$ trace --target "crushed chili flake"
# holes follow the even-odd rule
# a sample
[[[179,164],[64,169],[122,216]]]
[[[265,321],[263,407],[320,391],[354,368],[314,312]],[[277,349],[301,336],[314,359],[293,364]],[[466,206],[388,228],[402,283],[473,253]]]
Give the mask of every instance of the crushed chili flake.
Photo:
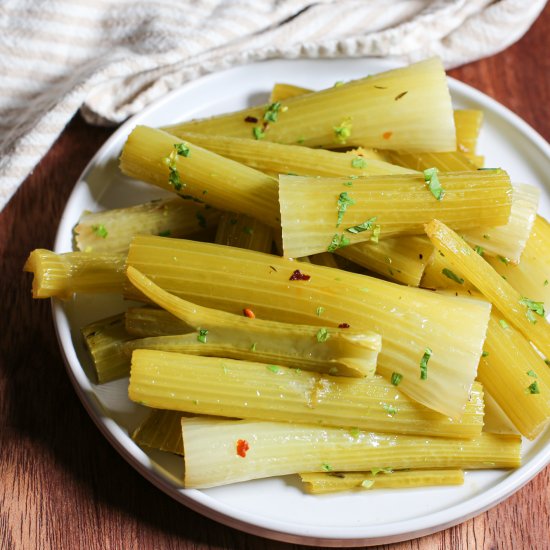
[[[244,308],[243,311],[243,315],[251,319],[255,319],[256,316],[255,315],[253,311],[249,308]]]
[[[259,120],[255,117],[251,116],[247,116],[244,120],[249,123],[257,123],[258,121]]]
[[[350,326],[349,324],[344,322],[345,323],[340,323],[338,326],[338,328],[346,329],[351,327]]]
[[[384,139],[389,140],[393,134],[393,132],[389,131],[382,133],[383,140]]]
[[[237,455],[245,459],[247,451],[251,448],[250,447],[247,441],[242,439],[239,439],[236,444],[236,449]]]
[[[304,274],[301,271],[297,269],[292,274],[289,279],[289,280],[293,281],[294,280],[299,280],[308,281],[311,277],[310,275]]]

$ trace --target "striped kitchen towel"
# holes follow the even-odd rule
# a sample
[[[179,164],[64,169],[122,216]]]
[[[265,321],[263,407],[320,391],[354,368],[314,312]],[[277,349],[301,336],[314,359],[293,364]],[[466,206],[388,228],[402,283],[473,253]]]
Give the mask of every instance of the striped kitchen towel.
[[[527,30],[545,5],[545,0],[282,0],[2,0],[0,7],[0,208],[4,207],[20,184],[50,147],[73,115],[80,109],[87,120],[94,124],[112,124],[120,122],[166,92],[204,74],[237,65],[270,58],[391,56],[404,61],[412,61],[438,54],[448,68],[498,52],[520,38]]]

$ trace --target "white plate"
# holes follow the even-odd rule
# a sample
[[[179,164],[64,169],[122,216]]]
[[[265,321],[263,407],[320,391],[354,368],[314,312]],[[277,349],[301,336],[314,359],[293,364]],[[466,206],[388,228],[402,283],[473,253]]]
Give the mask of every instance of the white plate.
[[[58,336],[72,382],[82,402],[101,431],[122,456],[145,477],[169,495],[193,509],[218,521],[248,532],[275,539],[316,545],[345,546],[388,543],[425,535],[461,522],[502,501],[536,475],[550,460],[550,428],[533,443],[524,442],[522,467],[514,471],[484,471],[467,473],[464,487],[361,492],[322,496],[305,495],[294,476],[255,481],[201,491],[183,489],[181,484],[182,462],[179,458],[140,449],[128,436],[144,416],[144,409],[128,400],[126,379],[99,386],[92,384],[86,373],[91,365],[81,342],[79,328],[84,324],[124,309],[121,298],[107,297],[80,297],[65,303],[55,301],[53,307]],[[119,174],[117,160],[127,135],[137,123],[157,126],[195,117],[206,116],[264,102],[274,82],[288,82],[313,88],[328,87],[336,81],[357,78],[389,68],[388,62],[377,60],[277,60],[237,68],[204,77],[170,93],[121,126],[96,154],[77,183],[65,209],[57,235],[55,251],[71,251],[73,227],[84,209],[95,210],[134,204],[163,195],[158,189],[132,181]],[[544,189],[540,212],[548,217],[550,210],[550,147],[534,130],[505,108],[476,90],[451,79],[450,86],[456,107],[482,108],[486,117],[478,149],[486,155],[487,166],[504,167],[515,181],[533,183]]]

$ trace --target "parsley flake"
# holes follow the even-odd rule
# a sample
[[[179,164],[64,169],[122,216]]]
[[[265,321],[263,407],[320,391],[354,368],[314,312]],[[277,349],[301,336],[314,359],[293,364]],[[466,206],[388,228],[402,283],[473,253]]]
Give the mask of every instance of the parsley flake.
[[[100,224],[96,225],[92,225],[92,230],[95,235],[99,237],[104,239],[108,236],[108,232],[104,225],[103,224]]]
[[[280,372],[281,372],[281,370],[279,366],[273,365],[267,365],[266,368],[270,371],[276,374]]]
[[[326,472],[331,472],[333,471],[333,467],[329,464],[327,463],[323,463],[322,466],[322,470]]]
[[[250,350],[250,351],[255,352],[256,352],[256,349],[257,343],[255,342],[251,345]]]
[[[265,133],[261,127],[257,126],[255,126],[252,130],[253,137],[257,140],[260,140],[264,138],[265,137]]]
[[[316,334],[316,338],[318,343],[323,343],[327,341],[329,339],[330,335],[327,329],[325,328],[320,328]]]
[[[320,306],[316,308],[316,314],[317,316],[321,316],[324,313],[325,309],[324,307]]]
[[[371,234],[370,241],[377,243],[379,242],[379,238],[381,230],[381,226],[379,225],[375,225],[373,229],[372,236]]]
[[[464,283],[464,279],[458,276],[452,271],[446,268],[442,268],[442,274],[459,284],[463,284]]]
[[[353,159],[352,158],[351,165],[353,168],[361,169],[365,168],[367,164],[364,158],[360,157],[357,157]]]
[[[501,256],[498,256],[498,259],[503,263],[506,265],[508,265],[510,262],[509,258]]]
[[[377,218],[376,216],[373,217],[365,221],[360,224],[346,229],[349,233],[356,234],[365,231],[373,229],[373,225]]]
[[[527,371],[526,374],[531,377],[536,378],[538,378],[537,374],[531,369],[532,370]]]
[[[389,415],[393,417],[398,411],[398,409],[394,406],[390,404],[384,403],[382,406],[383,408],[388,414]]]
[[[540,394],[540,390],[539,386],[538,381],[534,381],[533,383],[529,385],[527,389],[528,393],[533,394]]]
[[[543,286],[548,286],[549,282],[548,279],[546,279],[543,284]]]
[[[527,307],[526,315],[528,319],[532,324],[536,324],[537,320],[534,315],[535,314],[541,317],[545,317],[546,314],[543,302],[534,301],[523,296],[519,302],[519,303]]]
[[[275,102],[268,105],[263,116],[263,120],[266,122],[273,122],[273,123],[278,121],[278,116],[282,106],[280,102]]]
[[[170,165],[169,168],[169,179],[168,177],[169,184],[173,186],[176,191],[180,191],[183,187],[184,186],[180,178],[179,172],[175,166]]]
[[[424,176],[424,180],[430,191],[435,198],[439,201],[444,197],[445,191],[442,187],[438,177],[438,172],[437,168],[433,167],[434,168],[429,168],[423,171]]]
[[[420,378],[425,381],[428,377],[428,362],[432,355],[432,351],[430,347],[426,347],[423,355],[420,361]]]
[[[347,192],[342,192],[339,196],[337,203],[338,207],[338,214],[336,227],[339,227],[341,223],[348,206],[353,206],[356,202],[354,199],[349,196]]]
[[[207,339],[207,335],[209,331],[206,329],[199,329],[199,332],[197,336],[197,340],[202,343],[206,343]]]
[[[504,329],[508,329],[509,327],[508,323],[503,319],[500,319],[499,321],[499,325]]]
[[[480,246],[478,245],[477,247],[476,245],[474,249],[477,254],[483,257],[484,255],[484,249]]]
[[[333,237],[327,249],[328,252],[333,252],[338,249],[349,245],[351,240],[343,235],[345,234],[338,235],[336,232]]]
[[[346,144],[347,140],[351,135],[351,129],[352,127],[351,118],[347,117],[349,118],[344,119],[339,126],[333,128],[335,136],[336,141],[341,144]]]
[[[402,374],[395,372],[393,372],[391,376],[391,382],[394,386],[398,386],[401,383],[403,376]]]
[[[178,156],[189,157],[191,152],[188,146],[184,143],[179,143],[174,145],[175,150]]]
[[[483,349],[482,354],[481,356],[483,357],[487,357],[489,354],[489,352],[488,352],[484,350]]]

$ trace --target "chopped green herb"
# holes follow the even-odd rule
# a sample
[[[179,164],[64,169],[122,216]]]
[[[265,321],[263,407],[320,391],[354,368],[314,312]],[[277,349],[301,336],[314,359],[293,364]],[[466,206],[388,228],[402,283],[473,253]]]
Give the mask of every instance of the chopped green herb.
[[[443,274],[450,279],[458,283],[458,284],[462,284],[464,283],[464,279],[458,276],[452,271],[447,268],[443,268],[442,270],[442,274]]]
[[[375,468],[370,470],[373,476],[375,476],[380,473],[389,474],[393,473],[393,469],[389,468]]]
[[[197,211],[196,216],[200,227],[205,228],[207,227],[207,224],[206,219],[202,213]]]
[[[358,438],[361,432],[360,432],[359,428],[355,427],[353,427],[349,429],[350,436],[351,435],[354,439]]]
[[[325,328],[320,328],[316,334],[316,338],[319,343],[323,343],[325,342],[329,339],[330,335],[327,329]]]
[[[381,406],[383,406],[383,408],[390,416],[394,416],[398,411],[398,409],[394,406],[390,404],[385,403]]]
[[[372,234],[370,238],[370,241],[377,243],[379,242],[379,238],[381,230],[381,226],[380,225],[376,225],[373,227],[373,231]]]
[[[351,129],[352,127],[351,118],[346,118],[341,122],[340,126],[334,127],[333,128],[336,140],[338,142],[342,144],[346,144],[347,140],[351,135]]]
[[[373,225],[377,218],[378,217],[374,216],[358,225],[348,228],[345,230],[351,233],[354,234],[373,229]]]
[[[403,377],[403,375],[399,373],[395,372],[393,372],[391,376],[391,382],[394,386],[398,386],[400,383]]]
[[[280,102],[275,102],[268,105],[263,116],[263,120],[266,122],[278,122],[279,110],[280,112],[282,107]]]
[[[177,155],[185,157],[189,157],[190,155],[190,150],[188,146],[184,143],[180,143],[178,144],[174,144],[175,152],[176,150]]]
[[[108,236],[108,232],[104,225],[103,224],[100,224],[96,225],[92,225],[92,230],[94,234],[101,238],[105,238]]]
[[[270,371],[274,373],[278,373],[282,371],[281,370],[279,366],[273,365],[267,365],[266,369],[267,368]]]
[[[322,466],[322,470],[326,472],[331,472],[333,471],[333,467],[329,464],[327,463],[323,463]]]
[[[251,346],[249,351],[256,352],[256,349],[257,343],[254,342]]]
[[[526,372],[527,375],[534,378],[538,378],[537,374],[532,370],[530,370]]]
[[[254,126],[252,130],[253,136],[256,140],[260,140],[264,138],[265,137],[265,133],[261,127],[257,126]]]
[[[331,242],[327,248],[328,253],[329,252],[333,252],[338,249],[349,245],[350,243],[350,239],[346,237],[342,234],[343,235],[334,234],[333,238],[332,238]]]
[[[440,183],[438,176],[438,171],[435,167],[424,170],[424,180],[433,196],[439,201],[445,196],[445,192]]]
[[[349,196],[347,192],[342,192],[339,196],[337,203],[338,209],[338,215],[337,220],[336,227],[339,227],[342,221],[344,215],[348,207],[353,205],[357,202]]]
[[[478,245],[477,247],[476,245],[474,249],[477,254],[483,257],[484,255],[484,249],[480,246]]]
[[[355,157],[357,158],[353,158],[351,162],[351,166],[354,168],[361,169],[365,168],[367,164],[364,158],[360,157]]]
[[[546,314],[543,302],[534,301],[523,296],[519,302],[519,303],[527,307],[526,315],[528,319],[532,324],[536,324],[537,320],[534,315],[535,314],[541,317],[545,317]]]
[[[316,315],[319,316],[323,314],[325,310],[325,308],[321,306],[318,306],[316,310]]]
[[[305,137],[301,136],[297,139],[296,143],[297,142],[298,144],[302,144],[306,141]]]
[[[208,331],[207,329],[199,329],[199,334],[198,332],[197,340],[202,343],[206,343]]]
[[[167,237],[171,235],[171,231],[169,230],[165,230],[163,231],[158,233],[158,236],[165,237]]]
[[[490,353],[484,350],[482,352],[482,357],[487,357],[489,354]]]
[[[528,393],[533,394],[540,394],[540,390],[539,386],[538,381],[534,381],[533,383],[529,385],[527,389]]]
[[[342,183],[344,184],[342,185],[349,187],[353,186],[353,182],[351,181],[347,181]]]
[[[430,347],[426,347],[423,355],[420,361],[420,378],[425,381],[428,377],[428,362],[432,355],[432,351]]]
[[[169,184],[173,186],[176,191],[180,191],[183,187],[184,186],[180,178],[179,172],[175,166],[170,165],[169,168],[169,179],[168,177]]]
[[[503,319],[500,319],[499,321],[499,325],[504,329],[508,329],[509,327],[508,323]]]
[[[548,286],[549,282],[548,279],[546,279],[543,284],[543,286]]]
[[[366,489],[370,489],[374,484],[376,482],[372,479],[366,479],[362,481],[361,486]]]
[[[501,256],[498,256],[498,259],[503,263],[506,265],[508,265],[510,262],[509,258]]]

